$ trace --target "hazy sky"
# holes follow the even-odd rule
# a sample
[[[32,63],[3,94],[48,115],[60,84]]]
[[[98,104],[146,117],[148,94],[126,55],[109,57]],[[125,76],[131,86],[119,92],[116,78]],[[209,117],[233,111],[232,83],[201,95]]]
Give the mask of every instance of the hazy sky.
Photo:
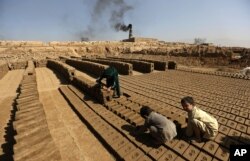
[[[250,0],[157,0],[66,0],[0,0],[0,39],[5,40],[30,40],[53,41],[69,41],[80,40],[81,37],[88,37],[92,40],[120,40],[128,37],[128,33],[115,31],[112,27],[112,16],[119,11],[125,11],[120,16],[118,20],[126,24],[133,23],[133,35],[140,37],[151,37],[166,41],[170,41],[193,42],[195,37],[206,38],[207,42],[211,42],[216,44],[223,45],[243,46],[250,47]]]

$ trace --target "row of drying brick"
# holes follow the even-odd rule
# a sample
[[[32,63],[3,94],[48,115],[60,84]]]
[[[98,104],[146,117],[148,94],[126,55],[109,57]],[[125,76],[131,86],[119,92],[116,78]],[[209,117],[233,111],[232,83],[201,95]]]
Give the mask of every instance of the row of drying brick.
[[[88,61],[83,61],[70,59],[66,59],[65,63],[66,63],[71,66],[83,72],[85,72],[92,75],[96,76],[100,76],[103,72],[104,70],[108,68],[108,66],[107,65],[103,65],[101,64]]]
[[[118,131],[114,133],[119,133],[123,136],[120,140],[118,136],[118,140],[116,134],[113,133],[108,130],[108,128],[105,128],[105,130],[98,131],[101,138],[107,136],[107,138],[104,138],[104,141],[107,141],[108,146],[112,148],[117,146],[117,145],[121,148],[119,149],[113,149],[115,153],[119,154],[119,158],[121,158],[125,160],[164,160],[170,158],[174,158],[174,159],[178,157],[176,153],[166,147],[162,146],[155,148],[152,147],[147,144],[143,144],[142,141],[150,143],[148,142],[150,138],[143,138],[145,139],[139,141],[130,134],[131,130],[130,128],[133,128],[133,126],[129,124],[124,120],[119,118],[120,117],[105,108],[102,105],[98,104],[93,103],[95,102],[89,101],[83,101],[88,104],[89,107],[112,127]],[[74,88],[75,87],[70,86],[69,87],[75,94],[77,93],[79,98],[84,98],[87,96],[85,96]],[[99,128],[98,124],[101,124],[101,120],[100,123],[95,123],[97,120],[97,118],[91,115],[90,117],[92,117],[90,121],[93,121],[92,126],[95,126],[92,128]],[[109,140],[113,140],[113,142],[109,142]],[[181,158],[180,156],[180,160],[185,160]],[[87,115],[88,115],[89,118],[89,112]]]
[[[75,68],[72,67],[66,64],[56,60],[48,60],[47,65],[47,67],[52,69],[56,71],[62,75],[63,75],[63,76],[67,81],[71,81],[72,80],[74,75],[75,75]]]
[[[183,140],[175,139],[169,142],[162,146],[153,148],[149,146],[147,142],[149,138],[145,138],[141,140],[137,138],[131,135],[131,131],[134,129],[132,125],[128,125],[126,121],[119,119],[119,116],[126,120],[126,114],[129,114],[129,112],[122,113],[116,113],[114,108],[111,107],[112,103],[107,106],[109,110],[113,111],[114,113],[107,112],[103,106],[94,104],[95,103],[88,102],[87,104],[97,113],[111,125],[126,136],[129,140],[146,154],[152,159],[157,160],[169,160],[173,159],[182,160],[201,160],[205,158],[209,160],[213,160],[212,159],[215,154],[215,160],[218,159],[227,160],[229,155],[228,150],[227,150],[221,146],[221,148],[216,142],[206,143],[203,147],[204,149],[195,145],[191,145],[187,142]],[[121,103],[120,105],[129,106],[130,102],[122,97],[119,101]],[[211,153],[211,146],[215,146],[214,150]],[[84,98],[84,96],[79,93],[79,98]],[[127,121],[131,124],[133,124],[133,119],[131,122],[128,118]],[[101,135],[105,135],[103,131]],[[134,119],[138,120],[136,116]],[[184,158],[180,157],[182,154]],[[114,107],[118,105],[113,105]],[[142,120],[139,122],[142,123]]]
[[[128,63],[117,61],[108,60],[96,59],[85,58],[81,58],[81,60],[84,60],[98,63],[106,65],[112,66],[116,68],[119,74],[126,75],[132,75],[133,67],[134,66],[130,63]]]
[[[109,57],[107,58],[99,58],[97,59],[112,61],[120,61],[129,63],[133,65],[133,70],[134,70],[144,73],[151,73],[154,69],[154,63],[147,62],[135,60],[122,59],[118,59]]]
[[[174,86],[170,88],[163,87],[165,86],[158,87],[158,85],[153,85],[149,83],[147,83],[142,80],[137,82],[137,80],[131,81],[127,81],[123,79],[122,83],[122,87],[126,88],[127,89],[134,90],[138,89],[137,92],[146,93],[156,99],[158,98],[161,100],[168,99],[173,100],[179,104],[180,98],[184,97],[186,92],[184,91],[172,89],[176,86]],[[249,110],[246,108],[240,108],[242,105],[243,107],[247,106],[247,103],[243,104],[238,102],[235,103],[235,106],[233,106],[233,102],[232,101],[230,102],[226,101],[221,102],[221,100],[217,100],[217,101],[207,98],[205,97],[207,96],[202,95],[197,91],[193,91],[194,95],[193,95],[197,101],[196,100],[197,103],[202,105],[202,106],[214,108],[218,108],[222,109],[222,111],[230,112],[233,114],[237,114],[239,113],[242,117],[246,118],[250,117],[248,114]],[[235,110],[238,110],[242,112],[235,113]],[[190,88],[189,92],[192,91]],[[174,105],[178,107],[180,106],[176,105]],[[132,86],[130,87],[127,86]],[[242,110],[245,109],[244,111]]]
[[[244,119],[242,120],[242,118],[238,117],[236,117],[236,120],[237,121],[232,120],[228,120],[222,117],[216,117],[217,115],[213,115],[218,119],[218,120],[221,125],[220,126],[219,131],[227,135],[231,139],[227,139],[230,141],[224,141],[227,142],[226,147],[227,148],[229,148],[229,145],[238,142],[234,140],[239,140],[238,144],[239,143],[246,143],[246,141],[247,139],[249,143],[250,134],[249,136],[250,132],[249,126],[248,129],[247,127],[249,124],[249,120],[246,120],[245,124],[247,124],[247,126],[242,124],[235,122],[238,121],[244,121]],[[228,119],[234,119],[234,117],[229,117],[232,115],[227,115]],[[138,100],[140,102],[141,100],[137,98],[137,102]],[[149,100],[148,98],[146,99],[144,97],[144,100]],[[224,112],[220,112],[221,115]],[[183,114],[186,115],[187,117],[187,114]],[[226,125],[226,126],[223,125],[227,124]],[[182,112],[177,112],[180,113]],[[211,111],[210,113],[212,113]],[[223,144],[222,146],[224,146]]]
[[[1,79],[8,73],[9,69],[9,68],[7,63],[2,63],[4,64],[0,64],[0,79]]]
[[[105,145],[106,145],[116,158],[116,159],[123,160],[136,160],[142,157],[144,157],[144,153],[133,144],[113,127],[92,110],[84,104],[84,102],[77,97],[68,87],[64,86],[65,87],[60,87],[60,92],[64,95],[65,99],[69,102],[76,112],[80,118],[84,119],[85,122]],[[147,160],[153,160],[148,157],[147,156]],[[114,120],[112,121],[119,122],[119,120],[118,120]],[[102,113],[103,116],[107,113]],[[84,96],[79,96],[82,97]]]
[[[177,66],[176,62],[172,61],[161,61],[149,59],[131,59],[127,58],[115,57],[108,57],[106,58],[115,60],[124,61],[137,61],[144,62],[153,63],[154,65],[154,69],[157,70],[164,71],[168,69],[176,69],[177,67]]]
[[[196,73],[205,74],[220,76],[233,78],[244,79],[249,80],[250,78],[249,76],[241,74],[242,73],[231,73],[227,72],[215,71],[205,71],[196,69],[192,69],[184,67],[178,67],[178,70],[183,71]]]
[[[248,117],[248,113],[244,112],[239,112],[238,110],[234,109],[231,111],[233,113],[228,113],[223,111],[220,109],[209,108],[209,111],[208,108],[202,106],[202,109],[212,114],[217,118],[219,123],[223,125],[226,125],[228,129],[228,132],[231,128],[233,130],[235,129],[238,133],[242,133],[242,135],[247,136],[250,134],[250,130],[248,127],[250,123],[250,122],[249,118],[245,118],[238,116],[234,115],[238,113],[246,117]],[[185,116],[186,115],[188,115],[182,109],[183,113],[179,110],[177,108],[177,112]],[[144,101],[145,100],[149,101],[148,91],[147,93],[146,91],[147,95],[144,96]],[[141,100],[137,98],[137,100],[138,102],[143,101],[143,99],[141,99]],[[226,109],[230,109],[232,108],[228,108]],[[164,107],[166,106],[165,104]],[[146,97],[148,98],[145,98]]]
[[[42,103],[39,100],[39,94],[38,94],[36,78],[35,74],[34,74],[24,75],[24,76],[19,87],[19,94],[16,100],[16,106],[17,110],[15,114],[15,119],[13,123],[14,129],[16,131],[16,135],[14,136],[16,143],[14,146],[14,160],[18,161],[31,160],[49,160],[52,158],[55,160],[61,160],[60,153],[55,145],[48,128],[47,122]],[[33,68],[32,64],[28,69]],[[30,73],[30,69],[29,72],[24,73]]]
[[[72,84],[96,99],[97,100],[102,104],[106,104],[107,102],[112,100],[112,97],[113,91],[108,92],[102,89],[101,90],[101,85],[96,84],[96,83],[85,78],[80,76],[74,76],[72,82],[71,82]]]
[[[85,78],[80,76],[75,76],[75,68],[70,66],[73,62],[73,65],[76,60],[73,60],[67,59],[66,62],[68,61],[68,62],[70,65],[68,65],[59,61],[53,60],[48,60],[48,67],[53,69],[54,70],[55,70],[61,74],[70,82],[81,89],[81,90],[85,91],[89,94],[97,99],[100,103],[104,103],[104,105],[107,101],[112,99],[112,93],[108,93],[101,90],[100,86],[96,84],[96,83]],[[97,69],[95,70],[98,71],[102,70],[104,69],[104,65],[103,68]],[[72,66],[81,66],[81,64],[76,64]],[[79,61],[76,62],[83,63],[85,62]],[[91,63],[90,61],[89,63]],[[94,62],[93,64],[95,64]]]
[[[201,81],[200,85],[199,82],[193,83],[195,79],[193,80],[185,80],[186,77],[191,77],[186,74],[182,72],[182,75],[174,75],[173,73],[169,73],[167,74],[161,73],[166,77],[162,78],[159,74],[149,75],[142,78],[143,77],[133,78],[128,77],[126,78],[121,78],[122,81],[130,83],[135,83],[140,82],[139,86],[153,86],[159,92],[166,92],[170,90],[172,91],[167,93],[171,94],[175,93],[178,94],[187,93],[191,91],[193,93],[199,93],[205,98],[202,100],[206,101],[207,97],[209,97],[209,99],[214,95],[216,95],[216,101],[225,100],[229,100],[225,98],[234,98],[233,95],[237,96],[237,98],[234,102],[230,101],[230,105],[232,103],[238,104],[241,103],[246,102],[249,95],[249,93],[245,93],[244,95],[236,93],[236,92],[239,88],[238,86],[242,84],[243,83],[242,81],[238,82],[235,83],[232,87],[228,87],[226,83],[223,82],[218,84],[218,80],[215,81],[215,83],[211,84],[214,80],[213,78],[209,79],[209,81],[205,87],[204,84],[205,79],[204,77],[202,82],[201,78],[197,77]],[[243,87],[242,90],[247,91],[247,88]],[[179,87],[182,83],[183,84],[183,88],[179,88]],[[218,87],[219,84],[224,87]],[[156,79],[159,81],[155,82],[155,80]],[[212,86],[216,83],[215,87]],[[241,96],[245,96],[242,99]],[[187,85],[184,85],[184,81],[185,83]],[[230,84],[232,83],[231,81]]]
[[[243,107],[242,109],[236,108],[226,107],[226,105],[223,105],[221,106],[209,103],[199,101],[197,104],[201,105],[202,108],[207,111],[213,114],[224,117],[227,117],[240,123],[242,123],[248,125],[249,125],[250,119],[249,111],[247,108],[245,112]],[[164,103],[169,104],[177,108],[181,106],[179,104],[180,99],[179,97],[174,101],[164,100],[169,98],[171,94],[163,95],[165,94],[158,94],[158,92],[157,91],[153,92],[150,89],[146,90],[142,89],[143,87],[136,90],[136,86],[131,88],[127,88],[125,84],[124,86],[123,84],[123,88],[129,89],[134,91],[135,92],[142,93],[140,94],[146,93],[146,96],[159,101],[163,101]],[[199,99],[203,100],[201,99],[203,98],[199,98],[199,92],[195,98],[199,100]],[[131,83],[127,84],[127,85],[131,85]]]

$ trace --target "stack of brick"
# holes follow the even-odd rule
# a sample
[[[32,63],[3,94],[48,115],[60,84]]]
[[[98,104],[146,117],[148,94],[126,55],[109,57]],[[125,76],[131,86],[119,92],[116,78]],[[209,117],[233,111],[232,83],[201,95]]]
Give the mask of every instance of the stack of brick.
[[[66,60],[70,59],[70,57],[64,56],[59,56],[59,60],[64,63],[65,63]]]
[[[151,63],[143,61],[135,60],[127,59],[123,59],[111,57],[106,58],[108,59],[104,59],[105,60],[107,60],[120,61],[129,63],[133,65],[133,69],[140,72],[145,73],[151,73],[154,69],[154,63]],[[104,60],[102,59],[104,58],[100,58],[100,59]]]
[[[1,79],[7,74],[9,70],[8,65],[7,63],[2,63],[4,64],[0,64],[0,79]]]
[[[39,100],[39,94],[38,94],[35,70],[31,75],[30,71],[33,71],[34,65],[32,61],[27,64],[29,65],[25,72],[29,74],[24,74],[23,79],[19,87],[20,93],[16,100],[16,106],[17,110],[14,116],[15,116],[13,124],[14,129],[16,132],[15,138],[16,144],[14,144],[14,154],[13,158],[18,161],[33,160],[61,160],[60,152],[58,150],[53,140],[48,127],[45,114],[42,103]]]
[[[70,59],[67,59],[66,62],[68,65],[72,66],[81,71],[96,76],[100,76],[107,67],[108,69],[108,66],[107,65],[103,65],[101,64],[88,61],[82,61]]]
[[[32,60],[29,60],[28,63],[28,65],[24,73],[24,75],[35,75],[35,66]]]
[[[75,68],[72,67],[68,65],[58,61],[54,60],[48,60],[47,67],[51,68],[51,69],[55,70],[59,73],[63,75],[66,80],[70,82],[72,79],[73,81],[73,77],[75,74]]]
[[[154,63],[154,69],[157,70],[164,71],[168,69],[168,62],[166,61],[150,60],[146,59],[139,59],[142,61],[153,63]]]
[[[130,63],[126,63],[117,61],[107,60],[96,59],[82,58],[82,60],[84,60],[98,63],[106,65],[112,66],[116,68],[119,74],[126,75],[132,75],[133,67],[134,66]]]
[[[38,60],[35,60],[35,67],[46,67],[47,65],[47,59],[42,59]]]
[[[25,69],[27,66],[27,61],[18,61],[14,62],[9,63],[11,64],[11,68],[12,70],[21,69]]]
[[[177,65],[175,61],[169,61],[168,64],[168,69],[177,69]]]
[[[73,79],[72,84],[76,87],[82,91],[87,93],[91,96],[93,97],[102,104],[106,104],[108,102],[112,100],[112,90],[111,92],[103,91],[105,90],[101,89],[101,85],[97,84],[96,83],[85,78],[80,76],[74,76]]]

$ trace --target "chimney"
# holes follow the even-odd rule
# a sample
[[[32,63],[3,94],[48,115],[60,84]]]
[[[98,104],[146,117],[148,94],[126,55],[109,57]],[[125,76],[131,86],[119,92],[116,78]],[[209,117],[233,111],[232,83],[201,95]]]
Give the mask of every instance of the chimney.
[[[129,39],[133,37],[132,32],[132,24],[130,24],[128,25],[129,31]]]

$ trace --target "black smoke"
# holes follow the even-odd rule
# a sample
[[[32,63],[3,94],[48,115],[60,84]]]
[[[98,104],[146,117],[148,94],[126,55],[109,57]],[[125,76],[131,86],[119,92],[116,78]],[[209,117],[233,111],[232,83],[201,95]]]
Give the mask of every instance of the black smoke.
[[[104,22],[108,22],[111,29],[115,31],[128,31],[132,26],[131,24],[127,25],[125,24],[124,19],[125,14],[129,11],[133,9],[133,6],[129,5],[124,1],[126,0],[97,0],[91,13],[91,20],[89,24],[81,37],[85,37],[90,38],[88,39],[94,38],[99,34],[100,34],[102,29],[100,29]]]

